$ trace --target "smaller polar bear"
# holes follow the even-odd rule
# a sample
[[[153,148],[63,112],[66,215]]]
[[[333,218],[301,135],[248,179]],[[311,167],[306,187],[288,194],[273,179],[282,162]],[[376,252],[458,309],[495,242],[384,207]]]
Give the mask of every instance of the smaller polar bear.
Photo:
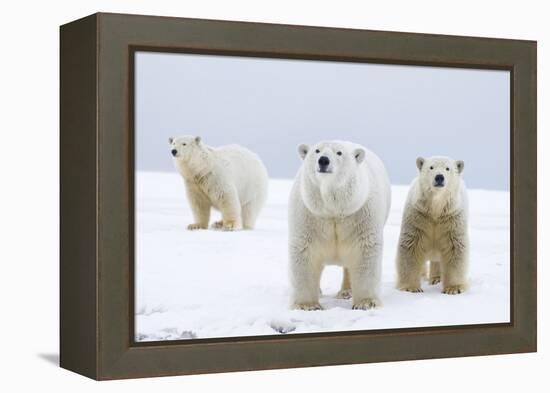
[[[247,149],[237,145],[231,145],[215,148],[208,146],[202,142],[200,137],[187,136],[169,138],[170,147],[176,168],[184,180],[188,199],[191,207],[195,222],[188,226],[188,230],[204,229],[208,228],[210,217],[211,207],[221,211],[222,220],[214,223],[213,228],[226,230],[253,229],[259,214],[267,198],[268,186],[268,177],[267,170],[258,156]]]
[[[388,216],[391,200],[391,192],[389,178],[383,163],[376,155],[360,145],[341,141],[319,142],[312,147],[300,145],[298,150],[303,162],[294,182],[289,201],[289,266],[292,308],[304,310],[320,310],[319,298],[321,274],[325,265],[334,264],[344,267],[344,277],[339,297],[348,298],[351,292],[353,309],[369,309],[380,305],[380,289],[383,243],[383,228]]]
[[[442,282],[444,294],[459,294],[466,290],[467,281],[466,277],[468,264],[468,229],[467,225],[468,211],[467,191],[461,175],[464,168],[464,162],[460,160],[456,161],[446,157],[432,157],[426,159],[419,157],[416,162],[419,174],[410,187],[404,210],[396,260],[398,279],[397,285],[398,289],[411,292],[422,292],[421,281],[428,260],[429,264],[428,280],[431,285]]]

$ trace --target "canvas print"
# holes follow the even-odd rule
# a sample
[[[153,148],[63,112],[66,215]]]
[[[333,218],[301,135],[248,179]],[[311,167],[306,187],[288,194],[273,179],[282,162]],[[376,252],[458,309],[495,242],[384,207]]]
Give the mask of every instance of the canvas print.
[[[134,58],[135,190],[135,266],[135,338],[137,342],[333,332],[502,323],[510,322],[510,72],[503,70],[382,64],[137,51]]]

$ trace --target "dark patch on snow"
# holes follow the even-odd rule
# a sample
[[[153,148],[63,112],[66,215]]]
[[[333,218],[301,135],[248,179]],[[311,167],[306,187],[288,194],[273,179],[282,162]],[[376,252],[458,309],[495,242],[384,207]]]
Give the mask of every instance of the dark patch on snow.
[[[137,341],[146,341],[148,339],[148,335],[141,333],[137,333],[135,339]]]
[[[278,321],[274,321],[270,323],[270,327],[277,332],[281,334],[286,334],[292,332],[296,329],[296,326],[288,322]]]
[[[197,338],[197,335],[192,331],[182,331],[180,335],[180,338],[183,339],[193,339]]]

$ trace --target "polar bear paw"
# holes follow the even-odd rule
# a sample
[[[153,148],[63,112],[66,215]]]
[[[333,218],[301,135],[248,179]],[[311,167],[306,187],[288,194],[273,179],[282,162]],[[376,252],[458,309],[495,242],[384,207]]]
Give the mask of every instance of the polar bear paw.
[[[428,283],[431,285],[435,285],[439,283],[440,283],[441,279],[440,276],[435,276],[437,277],[431,277],[428,279]]]
[[[227,231],[234,231],[239,229],[238,224],[237,226],[237,221],[224,221],[222,225],[222,230]]]
[[[221,220],[217,221],[216,221],[211,224],[211,228],[214,229],[218,230],[223,228],[223,221]]]
[[[313,311],[322,310],[321,304],[317,303],[294,303],[292,307],[292,308],[296,310]]]
[[[187,227],[188,230],[192,231],[194,230],[207,229],[207,226],[202,224],[196,223],[192,223],[194,224],[189,224]]]
[[[399,290],[414,293],[422,293],[423,291],[423,289],[419,286],[401,286],[400,285]]]
[[[382,304],[380,300],[376,298],[367,298],[358,301],[354,301],[353,304],[352,309],[357,310],[367,310],[375,308],[380,307]]]
[[[236,220],[226,221],[221,220],[219,221],[213,222],[210,227],[213,229],[218,230],[229,231],[233,231],[241,229]]]
[[[465,291],[465,286],[463,285],[455,285],[451,286],[448,286],[443,289],[443,293],[451,295],[454,295],[462,293]]]
[[[342,289],[337,293],[335,297],[338,299],[349,299],[353,296],[352,295],[351,289]]]

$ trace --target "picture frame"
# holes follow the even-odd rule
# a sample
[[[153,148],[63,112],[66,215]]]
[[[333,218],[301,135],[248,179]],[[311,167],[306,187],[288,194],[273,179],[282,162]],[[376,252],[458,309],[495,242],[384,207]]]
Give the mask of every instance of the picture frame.
[[[255,23],[102,13],[98,13],[61,26],[60,31],[60,353],[61,367],[98,380],[376,362],[531,352],[537,349],[536,247],[537,212],[536,63],[537,46],[534,41]],[[173,53],[213,54],[255,57],[510,70],[511,250],[511,323],[264,336],[181,340],[165,342],[134,342],[134,107],[134,57],[137,50]]]

